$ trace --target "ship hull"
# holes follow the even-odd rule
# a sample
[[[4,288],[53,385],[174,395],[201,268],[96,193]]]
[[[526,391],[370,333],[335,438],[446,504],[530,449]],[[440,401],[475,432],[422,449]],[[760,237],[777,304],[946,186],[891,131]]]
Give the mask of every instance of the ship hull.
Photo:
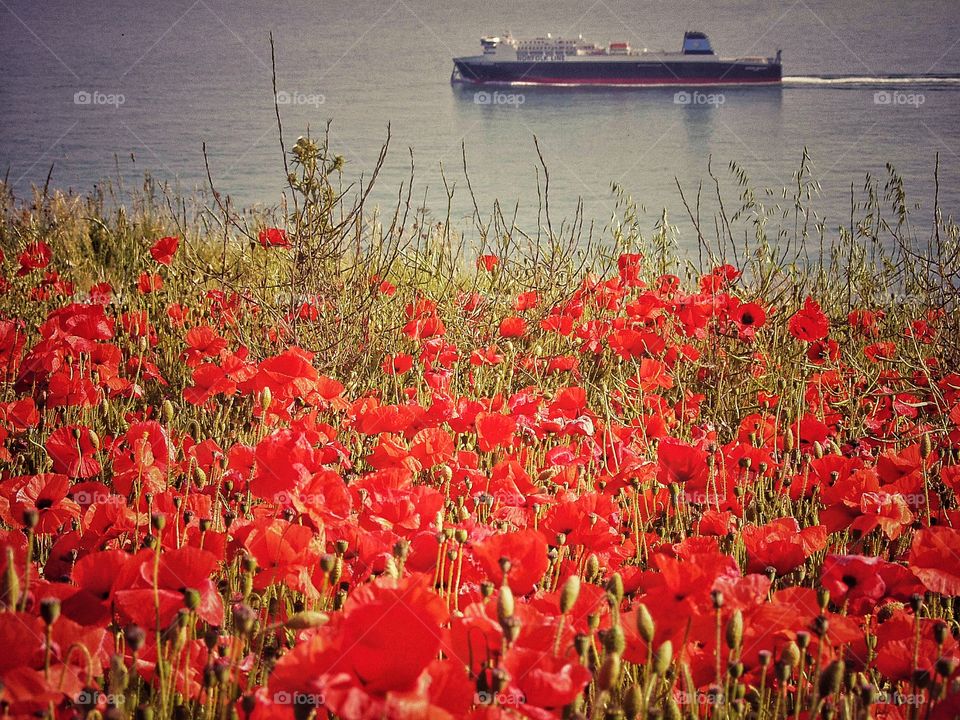
[[[782,67],[778,62],[751,63],[718,60],[703,62],[690,61],[670,62],[630,61],[621,60],[611,61],[496,61],[468,58],[458,58],[454,60],[456,68],[454,81],[477,85],[518,85],[522,84],[564,86],[658,86],[751,85],[774,84],[782,81]]]

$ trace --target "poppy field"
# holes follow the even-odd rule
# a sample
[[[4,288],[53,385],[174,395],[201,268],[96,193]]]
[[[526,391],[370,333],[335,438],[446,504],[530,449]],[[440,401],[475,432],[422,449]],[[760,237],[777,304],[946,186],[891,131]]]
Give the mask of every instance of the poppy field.
[[[333,718],[695,718],[947,720],[960,717],[960,377],[955,308],[942,286],[893,299],[864,285],[894,271],[877,258],[855,277],[824,265],[774,268],[751,255],[667,265],[653,251],[616,242],[578,268],[489,245],[448,273],[437,246],[325,250],[319,240],[349,226],[322,209],[322,192],[293,223],[207,225],[150,199],[125,212],[64,194],[5,204],[0,239],[0,701],[3,717],[299,720]],[[937,242],[956,241],[955,227],[945,227]]]

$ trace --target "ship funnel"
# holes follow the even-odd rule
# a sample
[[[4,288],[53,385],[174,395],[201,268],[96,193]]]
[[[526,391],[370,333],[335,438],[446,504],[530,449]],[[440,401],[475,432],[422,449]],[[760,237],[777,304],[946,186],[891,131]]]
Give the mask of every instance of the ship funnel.
[[[683,54],[702,55],[710,55],[714,54],[712,47],[708,38],[704,33],[696,31],[687,31],[684,36],[682,50]]]

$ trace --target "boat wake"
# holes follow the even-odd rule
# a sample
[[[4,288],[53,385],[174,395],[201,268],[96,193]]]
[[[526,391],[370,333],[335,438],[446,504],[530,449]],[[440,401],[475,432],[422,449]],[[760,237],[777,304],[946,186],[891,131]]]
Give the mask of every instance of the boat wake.
[[[790,87],[826,86],[849,87],[853,88],[922,86],[923,87],[960,87],[960,74],[886,75],[827,75],[793,76],[783,76],[782,85]]]

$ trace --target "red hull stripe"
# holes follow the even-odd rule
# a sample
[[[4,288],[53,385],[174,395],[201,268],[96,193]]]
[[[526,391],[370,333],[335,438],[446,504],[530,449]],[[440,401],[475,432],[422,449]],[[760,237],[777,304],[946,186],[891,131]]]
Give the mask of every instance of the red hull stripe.
[[[476,85],[599,85],[665,86],[740,85],[768,85],[781,83],[780,78],[744,79],[716,78],[665,78],[661,79],[641,78],[578,78],[574,79],[525,77],[522,81],[483,81],[464,78],[463,82]]]

